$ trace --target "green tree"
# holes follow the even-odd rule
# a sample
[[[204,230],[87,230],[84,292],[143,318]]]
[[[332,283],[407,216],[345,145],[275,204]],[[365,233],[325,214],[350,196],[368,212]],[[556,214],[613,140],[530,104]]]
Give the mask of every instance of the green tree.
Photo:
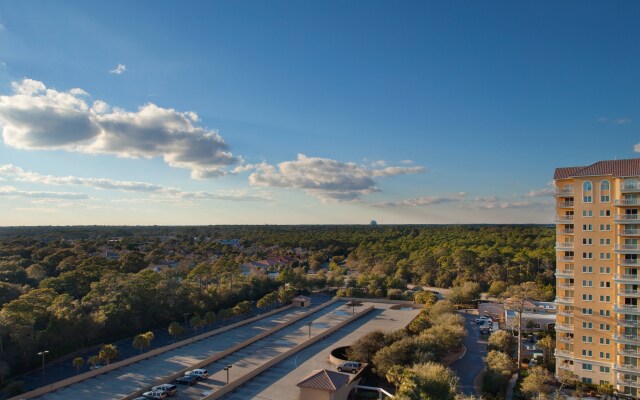
[[[416,303],[423,304],[430,306],[434,304],[437,300],[436,294],[428,291],[417,291],[414,296],[414,300]]]
[[[102,346],[98,354],[99,359],[105,361],[106,365],[109,365],[111,360],[115,359],[118,355],[118,350],[116,345],[112,344],[107,344]]]
[[[522,330],[523,326],[522,315],[531,301],[539,299],[541,295],[539,286],[534,282],[524,282],[524,283],[510,287],[503,295],[505,300],[505,304],[507,308],[515,311],[518,316],[518,320],[517,324],[518,328],[517,349],[517,363],[519,369],[521,367],[522,359],[521,353],[522,349]]]
[[[143,334],[139,334],[134,337],[132,345],[135,348],[140,352],[141,352],[146,348],[150,346],[150,342],[148,337]]]
[[[95,368],[97,364],[98,365],[100,361],[100,357],[97,355],[92,355],[94,356],[90,356],[87,361],[92,366],[90,367]]]
[[[216,313],[212,311],[209,311],[205,313],[204,318],[206,325],[211,325],[215,323],[217,319]]]
[[[185,331],[184,327],[179,323],[174,321],[170,324],[168,328],[168,333],[174,338],[174,342],[177,336],[180,336],[184,335]]]
[[[81,367],[82,368],[84,366],[85,362],[83,358],[81,357],[75,357],[72,361],[72,365],[77,368],[77,373],[79,373]]]
[[[499,330],[493,333],[492,333],[488,340],[487,348],[490,350],[496,350],[508,354],[512,354],[514,347],[515,341],[513,336],[509,331]]]
[[[527,376],[522,380],[522,391],[531,398],[544,399],[551,390],[549,383],[553,381],[553,375],[543,367],[537,366],[529,369]]]
[[[386,374],[385,377],[387,381],[395,386],[396,392],[398,391],[398,388],[401,383],[404,376],[405,370],[404,366],[399,365],[395,365],[389,369]]]

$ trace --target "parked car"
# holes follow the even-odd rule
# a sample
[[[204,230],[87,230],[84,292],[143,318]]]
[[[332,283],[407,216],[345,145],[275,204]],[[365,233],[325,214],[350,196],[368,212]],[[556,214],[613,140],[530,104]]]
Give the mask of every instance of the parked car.
[[[161,400],[165,399],[169,396],[166,392],[156,391],[149,391],[144,393],[143,392],[143,396],[148,399]]]
[[[492,319],[489,317],[485,316],[481,316],[475,320],[477,325],[483,324],[487,322],[492,322]]]
[[[208,371],[204,369],[193,369],[195,370],[187,371],[184,376],[195,376],[198,380],[202,380],[207,378],[208,376]]]
[[[197,383],[199,379],[196,378],[196,376],[184,376],[175,380],[175,383],[179,384],[183,384],[189,386],[193,385]]]
[[[349,361],[338,365],[337,370],[340,372],[347,371],[355,374],[361,367],[361,363],[359,362],[353,362]]]
[[[159,391],[166,392],[168,396],[172,396],[172,395],[176,394],[177,390],[176,386],[172,384],[163,384],[161,385],[155,386],[151,388],[151,391]]]

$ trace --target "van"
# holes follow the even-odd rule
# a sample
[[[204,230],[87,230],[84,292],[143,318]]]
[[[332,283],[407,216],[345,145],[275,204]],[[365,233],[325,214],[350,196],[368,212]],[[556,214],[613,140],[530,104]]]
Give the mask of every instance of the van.
[[[207,378],[208,376],[208,371],[204,369],[193,369],[195,370],[187,371],[184,376],[195,376],[197,379],[202,380]]]

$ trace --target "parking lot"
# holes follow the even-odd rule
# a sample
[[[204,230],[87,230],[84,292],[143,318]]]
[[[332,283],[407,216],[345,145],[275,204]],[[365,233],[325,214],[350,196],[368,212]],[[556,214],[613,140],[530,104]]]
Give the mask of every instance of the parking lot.
[[[118,399],[138,390],[149,387],[159,380],[197,363],[211,356],[304,313],[309,309],[292,308],[234,329],[167,352],[155,357],[150,358],[66,387],[39,397],[45,399],[79,399]]]

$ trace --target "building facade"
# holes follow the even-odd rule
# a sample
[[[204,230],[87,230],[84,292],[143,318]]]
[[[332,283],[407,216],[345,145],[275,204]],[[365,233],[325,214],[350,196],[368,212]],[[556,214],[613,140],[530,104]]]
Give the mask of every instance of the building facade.
[[[554,175],[556,206],[556,289],[557,318],[556,329],[556,376],[571,375],[585,383],[611,383],[618,392],[638,398],[640,389],[640,337],[638,333],[640,325],[639,290],[640,280],[638,258],[640,251],[640,159],[601,161],[588,166],[557,168]]]

